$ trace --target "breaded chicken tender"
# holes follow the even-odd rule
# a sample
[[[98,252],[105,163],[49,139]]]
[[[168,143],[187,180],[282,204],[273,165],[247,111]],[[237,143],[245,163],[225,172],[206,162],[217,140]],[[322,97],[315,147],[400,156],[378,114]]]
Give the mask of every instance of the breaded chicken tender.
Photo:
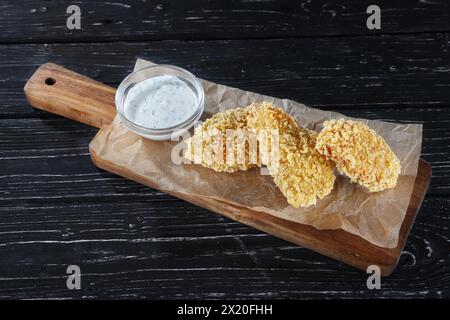
[[[187,142],[188,147],[184,155],[188,159],[203,166],[219,172],[235,172],[265,165],[274,179],[275,183],[291,205],[295,207],[307,207],[315,204],[317,200],[323,198],[331,192],[335,181],[334,164],[315,150],[317,132],[309,131],[299,126],[294,119],[282,110],[266,102],[259,104],[253,104],[245,108],[237,108],[224,111],[216,114],[195,129],[195,133]],[[234,132],[230,140],[228,131]]]
[[[278,161],[274,161],[266,156],[272,152],[271,148],[275,145],[269,143],[267,149],[263,149],[261,139],[259,138],[260,147],[262,150],[261,160],[262,164],[266,165],[276,184],[289,203],[295,207],[307,207],[316,204],[317,199],[321,199],[327,195],[332,191],[335,181],[334,168],[334,164],[315,150],[317,132],[307,130],[299,126],[294,119],[280,108],[275,107],[269,103],[265,102],[261,104],[254,104],[249,107],[251,111],[248,120],[248,126],[258,131],[265,130],[277,130],[278,134]]]
[[[219,172],[227,172],[231,173],[241,170],[247,170],[254,167],[259,166],[256,136],[254,135],[254,141],[249,134],[247,140],[245,135],[248,131],[247,126],[247,118],[250,112],[249,108],[236,108],[217,113],[205,121],[199,126],[195,128],[194,135],[187,140],[187,148],[184,157],[196,163]],[[252,143],[255,145],[252,153],[248,152]]]
[[[249,115],[247,120],[248,126],[254,129],[276,129],[280,135],[289,134],[298,138],[308,137],[310,131],[299,126],[293,117],[288,114],[282,109],[274,106],[270,103],[266,102],[255,103],[247,107],[249,111]]]
[[[378,192],[386,189],[395,187],[401,168],[400,161],[383,138],[365,124],[361,122],[349,120],[340,119],[338,120],[330,120],[324,122],[324,129],[319,133],[316,143],[316,149],[322,154],[335,163],[339,172],[348,176],[351,180],[365,187],[371,192]]]

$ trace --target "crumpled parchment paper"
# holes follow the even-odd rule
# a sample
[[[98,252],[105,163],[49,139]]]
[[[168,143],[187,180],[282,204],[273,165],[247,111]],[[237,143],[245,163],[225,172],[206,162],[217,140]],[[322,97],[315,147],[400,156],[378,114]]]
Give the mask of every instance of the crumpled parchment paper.
[[[402,124],[368,120],[363,120],[386,140],[400,160],[402,167],[401,175],[395,188],[378,193],[371,193],[342,176],[338,176],[332,193],[318,202],[316,206],[297,209],[289,205],[272,180],[270,176],[261,174],[259,169],[235,173],[218,173],[195,164],[174,164],[171,160],[172,147],[179,142],[147,140],[129,131],[117,116],[113,123],[106,128],[102,128],[91,143],[91,147],[99,157],[110,161],[154,182],[158,189],[213,198],[268,213],[281,218],[313,226],[319,229],[341,229],[357,235],[378,246],[391,248],[397,245],[399,231],[407,210],[414,184],[421,152],[422,136],[422,124]],[[346,117],[338,113],[310,108],[298,102],[261,95],[202,80],[205,92],[205,119],[217,112],[230,108],[247,106],[253,102],[269,101],[282,108],[296,119],[301,126],[320,131],[323,121],[332,118]],[[139,69],[152,63],[139,58],[134,69]]]

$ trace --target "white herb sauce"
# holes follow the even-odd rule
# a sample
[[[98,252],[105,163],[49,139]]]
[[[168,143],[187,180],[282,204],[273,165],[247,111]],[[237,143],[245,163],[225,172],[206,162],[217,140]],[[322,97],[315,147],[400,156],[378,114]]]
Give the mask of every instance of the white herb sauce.
[[[127,94],[124,107],[125,116],[133,122],[141,126],[152,129],[160,129],[174,126],[181,123],[194,113],[197,107],[198,102],[197,97],[191,88],[185,82],[174,76],[157,76],[143,81],[131,88]]]

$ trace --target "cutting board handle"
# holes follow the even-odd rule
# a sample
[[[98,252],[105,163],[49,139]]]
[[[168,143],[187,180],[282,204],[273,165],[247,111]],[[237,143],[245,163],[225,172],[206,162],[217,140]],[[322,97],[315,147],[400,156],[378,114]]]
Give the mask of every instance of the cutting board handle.
[[[37,69],[30,79],[26,83],[24,91],[28,101],[33,107],[50,112],[99,128],[112,122],[116,114],[115,103],[115,95],[116,89],[84,76],[52,63],[46,63]]]

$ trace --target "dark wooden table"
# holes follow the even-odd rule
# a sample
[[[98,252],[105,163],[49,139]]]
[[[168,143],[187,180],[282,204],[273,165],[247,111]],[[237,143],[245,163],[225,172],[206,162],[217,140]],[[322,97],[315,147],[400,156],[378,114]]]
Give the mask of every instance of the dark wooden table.
[[[24,1],[2,0],[0,7],[0,298],[364,298],[450,297],[450,4],[444,1],[376,1],[382,10],[381,30],[368,30],[366,9],[373,1],[344,1],[338,4],[333,1],[130,1],[75,1],[82,11],[81,30],[66,29],[66,9],[73,1]],[[202,78],[264,94],[293,99],[318,108],[335,110],[351,116],[399,122],[424,123],[423,157],[434,167],[431,185],[395,273],[382,281],[382,290],[367,290],[366,274],[310,251],[232,221],[180,200],[97,169],[90,161],[87,145],[97,130],[48,113],[35,111],[28,105],[22,90],[24,83],[38,66],[50,60],[115,87],[132,69],[137,56],[183,67]],[[68,290],[66,286],[66,267],[79,264],[82,274],[82,290]]]

